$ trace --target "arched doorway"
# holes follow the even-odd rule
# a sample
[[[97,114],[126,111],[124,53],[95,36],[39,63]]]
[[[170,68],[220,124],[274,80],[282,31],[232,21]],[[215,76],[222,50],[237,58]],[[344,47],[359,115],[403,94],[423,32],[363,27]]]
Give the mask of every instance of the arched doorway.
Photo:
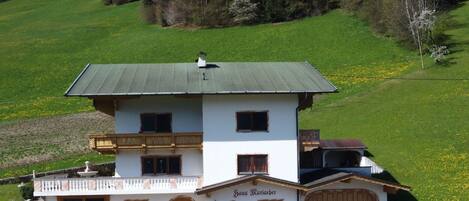
[[[178,196],[174,198],[169,201],[194,201],[191,197],[185,196]]]
[[[333,189],[335,190],[323,190],[312,192],[307,195],[305,199],[305,201],[378,201],[378,198],[375,193],[365,189],[342,189],[338,190]]]

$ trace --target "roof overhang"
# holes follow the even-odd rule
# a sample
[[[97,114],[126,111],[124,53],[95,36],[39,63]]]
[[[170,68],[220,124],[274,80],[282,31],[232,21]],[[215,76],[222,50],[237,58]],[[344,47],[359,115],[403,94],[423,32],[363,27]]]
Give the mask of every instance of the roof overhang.
[[[63,95],[67,96],[86,97],[111,96],[117,97],[124,96],[152,96],[175,95],[215,95],[238,94],[306,94],[335,93],[338,89],[320,74],[309,62],[217,62],[221,67],[209,70],[196,68],[195,64],[189,63],[143,64],[87,64]],[[207,75],[211,79],[201,79]]]
[[[341,172],[334,175],[329,176],[322,179],[318,180],[320,182],[314,181],[303,185],[306,187],[311,191],[315,191],[317,189],[324,187],[341,182],[346,183],[350,183],[351,180],[356,180],[383,186],[383,191],[393,194],[397,192],[399,190],[410,191],[411,187],[404,185],[394,183],[371,177],[359,175],[352,173],[345,173]]]

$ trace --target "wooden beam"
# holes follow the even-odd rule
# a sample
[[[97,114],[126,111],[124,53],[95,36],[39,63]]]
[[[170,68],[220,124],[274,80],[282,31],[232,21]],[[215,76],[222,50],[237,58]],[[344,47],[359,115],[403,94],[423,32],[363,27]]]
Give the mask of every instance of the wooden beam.
[[[350,178],[343,180],[340,182],[347,183],[351,183],[352,179]]]
[[[256,179],[255,179],[251,181],[253,182],[252,183],[253,185],[257,185],[258,183]]]
[[[394,194],[396,194],[399,189],[397,188],[396,188],[389,186],[383,186],[383,191],[387,193]]]

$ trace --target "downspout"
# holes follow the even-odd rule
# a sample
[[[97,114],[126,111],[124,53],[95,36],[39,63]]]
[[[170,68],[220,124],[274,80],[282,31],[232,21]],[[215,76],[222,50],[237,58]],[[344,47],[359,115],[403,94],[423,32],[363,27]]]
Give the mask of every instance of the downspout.
[[[297,146],[297,178],[299,182],[300,180],[300,142],[299,125],[299,118],[298,120],[299,112],[299,108],[304,102],[308,100],[308,97],[309,93],[305,93],[305,95],[304,99],[300,102],[296,108],[296,113],[295,117],[296,125]],[[297,192],[297,201],[300,201],[300,193],[298,189]]]

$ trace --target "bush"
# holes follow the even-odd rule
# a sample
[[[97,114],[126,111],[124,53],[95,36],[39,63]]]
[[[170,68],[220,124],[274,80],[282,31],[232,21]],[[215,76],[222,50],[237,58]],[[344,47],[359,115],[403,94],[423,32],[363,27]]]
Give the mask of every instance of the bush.
[[[33,195],[34,189],[32,183],[27,183],[25,184],[19,188],[21,194],[23,198],[23,199],[27,200],[28,199],[33,199]]]
[[[236,24],[248,24],[270,22],[277,22],[296,19],[302,17],[322,14],[331,8],[330,4],[336,4],[338,0],[209,0],[143,0],[142,15],[146,22],[159,24],[163,26],[178,24],[195,25],[209,27],[213,27],[228,26]]]
[[[340,5],[344,9],[352,12],[362,19],[368,22],[372,29],[379,33],[389,36],[391,36],[400,41],[406,45],[415,47],[415,43],[413,41],[412,35],[409,29],[409,23],[405,9],[405,0],[341,0]],[[434,5],[438,7],[432,9],[436,9],[440,11],[451,7],[458,3],[458,0],[426,0],[428,5]],[[445,24],[444,26],[444,19],[442,24],[437,22],[433,35],[434,39],[440,42],[446,37],[442,34]],[[435,43],[435,41],[430,40],[424,42],[426,46]],[[415,3],[417,1],[409,0],[410,4]]]
[[[103,0],[103,4],[106,5],[111,5],[112,4],[112,0]]]
[[[153,24],[157,22],[157,18],[155,9],[154,2],[151,0],[142,0],[142,6],[141,10],[143,19],[148,23]]]
[[[121,5],[127,3],[133,2],[134,1],[138,1],[136,0],[103,0],[103,4],[106,5],[113,5],[111,4],[117,5]]]
[[[231,4],[229,8],[229,13],[233,16],[233,20],[235,23],[246,24],[250,23],[254,21],[257,15],[256,16],[257,8],[257,4],[253,3],[249,0],[234,0]]]

